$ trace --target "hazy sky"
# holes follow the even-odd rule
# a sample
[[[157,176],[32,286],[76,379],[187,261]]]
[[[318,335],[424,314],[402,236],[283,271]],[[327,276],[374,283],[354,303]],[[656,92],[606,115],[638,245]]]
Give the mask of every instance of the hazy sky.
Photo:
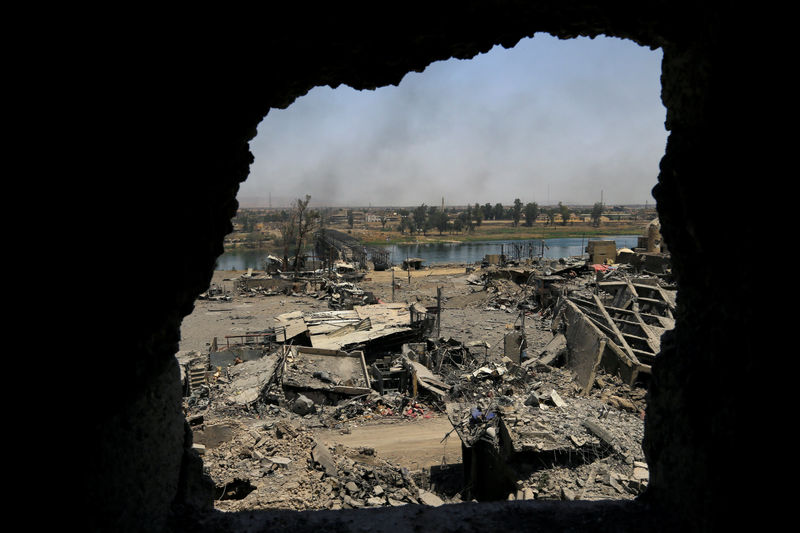
[[[237,196],[242,206],[267,205],[271,193],[272,207],[286,206],[294,199],[309,193],[315,206],[439,205],[443,196],[447,205],[485,202],[511,204],[518,196],[523,202],[592,204],[602,197],[606,204],[655,203],[651,195],[666,142],[665,111],[660,99],[660,69],[662,54],[616,38],[559,40],[543,34],[522,41],[512,49],[496,48],[471,60],[449,60],[432,64],[422,73],[408,73],[398,86],[358,92],[348,87],[317,87],[285,110],[272,110],[260,125],[250,148],[256,159]]]

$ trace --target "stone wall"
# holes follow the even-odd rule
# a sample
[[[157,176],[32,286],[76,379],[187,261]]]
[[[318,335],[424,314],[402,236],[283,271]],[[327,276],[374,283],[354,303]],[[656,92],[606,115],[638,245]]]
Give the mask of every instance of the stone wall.
[[[664,528],[651,514],[665,509],[692,529],[714,529],[721,508],[737,495],[733,476],[754,477],[755,466],[740,465],[735,475],[729,467],[734,455],[729,444],[741,437],[738,420],[754,412],[748,396],[733,391],[736,374],[752,371],[752,311],[740,303],[754,300],[749,282],[727,268],[725,250],[755,234],[754,225],[734,234],[719,235],[708,202],[744,202],[746,193],[728,185],[762,157],[748,145],[757,133],[746,128],[754,115],[750,82],[740,75],[738,27],[718,3],[536,1],[432,3],[419,10],[402,3],[380,16],[343,5],[318,10],[283,8],[266,17],[244,16],[229,21],[220,15],[201,24],[189,19],[159,29],[153,24],[97,42],[113,59],[88,63],[74,75],[85,75],[91,96],[77,107],[90,132],[81,170],[125,186],[123,196],[86,206],[96,218],[113,221],[116,237],[102,258],[120,265],[130,283],[125,295],[103,294],[94,301],[99,316],[95,329],[112,333],[96,350],[102,375],[79,399],[78,408],[90,413],[81,423],[81,510],[89,529],[156,530],[165,526],[173,508],[171,523],[185,525],[197,516],[186,507],[208,505],[207,495],[194,486],[201,478],[183,426],[176,359],[181,319],[191,311],[196,296],[206,290],[237,206],[235,196],[253,161],[247,145],[268,109],[286,107],[314,86],[347,84],[360,90],[398,83],[407,72],[420,71],[432,62],[452,57],[470,58],[498,44],[508,47],[540,30],[564,38],[607,34],[663,49],[662,99],[667,109],[668,144],[655,192],[664,240],[671,251],[679,288],[677,328],[662,342],[663,352],[653,370],[645,438],[652,482],[641,503],[625,505],[524,506],[500,504],[375,513],[411,524],[463,522],[462,532],[482,529],[489,517],[508,528],[529,524],[534,516],[545,530],[591,523],[599,530],[612,519],[625,528],[646,520]],[[357,530],[361,513],[308,515],[279,513],[216,518],[219,530],[239,524],[292,524],[299,530],[337,523],[342,530]],[[387,531],[393,522],[360,518]],[[736,282],[736,297],[727,289]]]

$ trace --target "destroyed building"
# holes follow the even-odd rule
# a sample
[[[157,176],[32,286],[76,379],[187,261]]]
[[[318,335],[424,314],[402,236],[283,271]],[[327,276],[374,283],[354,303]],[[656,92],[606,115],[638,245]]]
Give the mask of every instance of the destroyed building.
[[[389,351],[399,351],[404,343],[419,341],[432,331],[433,318],[429,316],[427,309],[417,304],[387,304],[361,305],[349,310],[323,312],[307,315],[297,312],[287,313],[276,317],[278,324],[286,330],[284,341],[325,349],[347,350],[362,349],[369,357]]]
[[[629,265],[596,265],[582,256],[557,260],[527,259],[463,270],[464,289],[473,296],[482,293],[487,308],[519,315],[503,336],[500,357],[489,357],[488,344],[431,337],[439,315],[418,303],[355,304],[364,291],[349,282],[325,281],[326,291],[295,293],[295,297],[337,305],[339,292],[348,292],[355,305],[330,311],[288,311],[275,316],[274,327],[224,337],[224,346],[214,341],[203,370],[195,353],[184,367],[187,413],[206,452],[218,457],[219,439],[208,440],[208,432],[229,425],[246,413],[268,421],[264,427],[275,427],[274,416],[303,418],[292,432],[309,431],[309,416],[319,419],[316,428],[332,425],[348,432],[351,425],[382,417],[384,425],[445,414],[462,449],[457,463],[434,465],[410,472],[418,491],[404,493],[401,501],[366,491],[332,494],[323,508],[402,505],[406,503],[514,500],[598,500],[635,498],[649,486],[649,470],[641,446],[644,389],[662,332],[672,328],[675,297],[668,285],[657,276],[636,276]],[[288,501],[264,496],[270,485],[262,477],[288,475],[302,485],[315,473],[296,464],[299,448],[282,446],[282,456],[267,446],[260,452],[244,450],[238,453],[255,455],[259,461],[232,470],[225,455],[220,465],[209,465],[214,474],[217,508],[239,509]],[[334,484],[344,476],[329,465],[339,461],[342,450],[314,442],[316,453],[330,456],[327,478]],[[552,330],[551,335],[533,334],[525,326],[526,318]],[[319,508],[309,499],[294,499],[291,504],[294,509]],[[256,444],[272,435],[270,430]]]
[[[559,328],[559,319],[564,321],[569,350],[568,366],[578,374],[578,379],[584,388],[591,387],[597,367],[601,366],[608,371],[621,376],[626,383],[633,384],[640,380],[647,380],[652,371],[652,365],[661,350],[661,335],[674,327],[674,291],[666,290],[656,285],[625,281],[599,282],[596,287],[608,295],[605,302],[596,294],[585,296],[572,296],[561,300],[561,306],[553,313],[558,317],[554,327]]]

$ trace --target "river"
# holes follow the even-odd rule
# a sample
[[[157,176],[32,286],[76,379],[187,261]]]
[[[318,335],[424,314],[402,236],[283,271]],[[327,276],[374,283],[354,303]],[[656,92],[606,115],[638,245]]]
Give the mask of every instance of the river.
[[[392,264],[399,264],[407,257],[422,258],[426,264],[441,263],[466,264],[481,261],[485,255],[505,253],[508,258],[516,258],[518,253],[523,259],[532,255],[539,257],[542,253],[542,239],[536,240],[500,240],[451,243],[400,244],[383,247],[391,253]],[[217,259],[216,270],[245,270],[249,268],[262,271],[267,253],[263,251],[249,250],[229,250]],[[554,258],[577,256],[583,254],[589,237],[544,239],[544,258]],[[611,235],[613,236],[594,237],[590,240],[615,240],[617,248],[635,248],[639,237],[635,235]]]

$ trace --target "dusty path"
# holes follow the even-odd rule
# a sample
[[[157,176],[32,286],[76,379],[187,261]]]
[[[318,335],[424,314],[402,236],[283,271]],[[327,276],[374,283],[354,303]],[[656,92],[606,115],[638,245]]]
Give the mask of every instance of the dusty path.
[[[343,434],[338,430],[320,430],[314,431],[317,437],[331,446],[338,444],[354,448],[363,447],[370,447],[375,449],[379,457],[412,470],[416,470],[434,465],[441,465],[443,456],[447,464],[461,463],[461,450],[459,437],[453,431],[443,444],[441,441],[445,435],[453,429],[446,416],[438,415],[428,419],[422,419],[388,424],[384,423],[354,427],[349,434]]]

